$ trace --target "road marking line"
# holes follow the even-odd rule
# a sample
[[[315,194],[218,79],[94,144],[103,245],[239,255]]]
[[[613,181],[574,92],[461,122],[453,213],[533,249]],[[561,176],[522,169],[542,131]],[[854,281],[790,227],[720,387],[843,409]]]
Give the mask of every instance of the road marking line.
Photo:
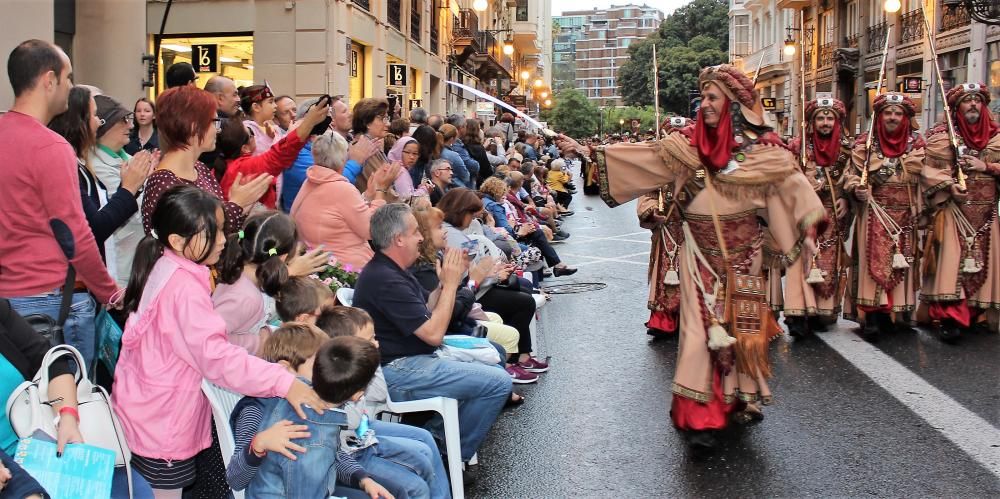
[[[900,402],[938,431],[991,473],[1000,477],[1000,430],[950,397],[939,389],[930,384],[888,355],[848,331],[816,335],[845,359],[856,367]]]
[[[582,243],[583,242],[591,242],[605,240],[609,240],[622,237],[627,237],[642,234],[648,234],[648,231],[640,231],[636,232],[611,236],[600,237],[582,236],[578,238],[573,238],[576,240],[583,239]]]

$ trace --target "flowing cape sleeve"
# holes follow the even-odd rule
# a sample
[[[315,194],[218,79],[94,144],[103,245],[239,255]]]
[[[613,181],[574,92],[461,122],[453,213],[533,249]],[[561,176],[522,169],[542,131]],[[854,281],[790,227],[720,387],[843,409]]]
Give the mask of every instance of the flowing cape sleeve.
[[[598,169],[601,197],[611,208],[626,203],[677,179],[692,174],[697,167],[698,159],[686,136],[676,132],[658,142],[651,142],[631,144],[625,143],[606,146],[597,151]]]
[[[784,255],[783,261],[787,265],[797,259],[801,249],[801,242],[807,230],[812,227],[816,227],[816,233],[822,233],[828,221],[822,203],[804,174],[796,172],[784,179],[772,195],[766,197],[766,207],[769,230],[778,248]]]

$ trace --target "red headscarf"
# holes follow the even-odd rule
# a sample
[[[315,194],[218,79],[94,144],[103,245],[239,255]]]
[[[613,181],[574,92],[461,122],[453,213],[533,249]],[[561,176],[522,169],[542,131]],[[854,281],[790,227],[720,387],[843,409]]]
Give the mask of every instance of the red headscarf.
[[[816,164],[825,167],[833,165],[838,158],[840,153],[841,127],[840,118],[836,116],[832,134],[827,138],[823,138],[813,125],[812,141]]]
[[[981,151],[986,148],[991,138],[1000,131],[1000,127],[991,119],[989,111],[985,106],[981,106],[980,111],[980,120],[975,124],[971,124],[967,123],[965,116],[956,110],[955,112],[958,131],[967,146],[977,151]]]
[[[702,108],[699,108],[691,142],[697,149],[702,164],[713,171],[718,171],[726,167],[731,157],[732,151],[737,145],[733,137],[732,124],[730,113],[730,99],[726,97],[716,128],[705,125]]]
[[[910,115],[904,113],[904,117],[901,121],[895,132],[891,134],[885,131],[881,115],[876,116],[876,131],[879,144],[884,155],[889,158],[896,158],[902,156],[906,151],[907,143],[910,133]]]

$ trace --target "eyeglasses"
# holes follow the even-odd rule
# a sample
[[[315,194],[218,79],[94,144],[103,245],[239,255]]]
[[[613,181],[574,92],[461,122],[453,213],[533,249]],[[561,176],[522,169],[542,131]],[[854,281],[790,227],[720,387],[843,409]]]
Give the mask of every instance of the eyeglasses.
[[[379,120],[379,119],[385,123],[391,123],[391,118],[387,115],[377,115],[375,120]]]
[[[128,113],[122,117],[120,121],[124,123],[132,123],[134,117],[134,113]],[[100,126],[104,126],[107,124],[107,120],[103,118],[98,119]]]

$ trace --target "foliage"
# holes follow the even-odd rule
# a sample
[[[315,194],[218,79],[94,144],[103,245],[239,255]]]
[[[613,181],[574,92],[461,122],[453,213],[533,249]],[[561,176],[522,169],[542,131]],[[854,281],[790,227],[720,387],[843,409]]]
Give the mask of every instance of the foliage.
[[[554,97],[553,108],[542,110],[540,118],[548,123],[548,127],[572,137],[579,138],[591,136],[597,132],[600,112],[583,93],[575,89],[560,90]]]
[[[618,77],[621,93],[626,104],[644,106],[653,104],[652,45],[656,43],[659,81],[659,99],[662,114],[686,114],[689,106],[689,91],[697,88],[697,77],[701,68],[722,63],[728,61],[728,4],[722,0],[694,0],[666,18],[658,30],[642,41],[631,45],[629,49],[630,59],[619,68]]]
[[[321,281],[324,285],[328,286],[334,294],[342,287],[353,288],[356,284],[359,273],[355,272],[350,264],[342,265],[335,257],[331,256],[326,268],[320,272],[311,276]]]

